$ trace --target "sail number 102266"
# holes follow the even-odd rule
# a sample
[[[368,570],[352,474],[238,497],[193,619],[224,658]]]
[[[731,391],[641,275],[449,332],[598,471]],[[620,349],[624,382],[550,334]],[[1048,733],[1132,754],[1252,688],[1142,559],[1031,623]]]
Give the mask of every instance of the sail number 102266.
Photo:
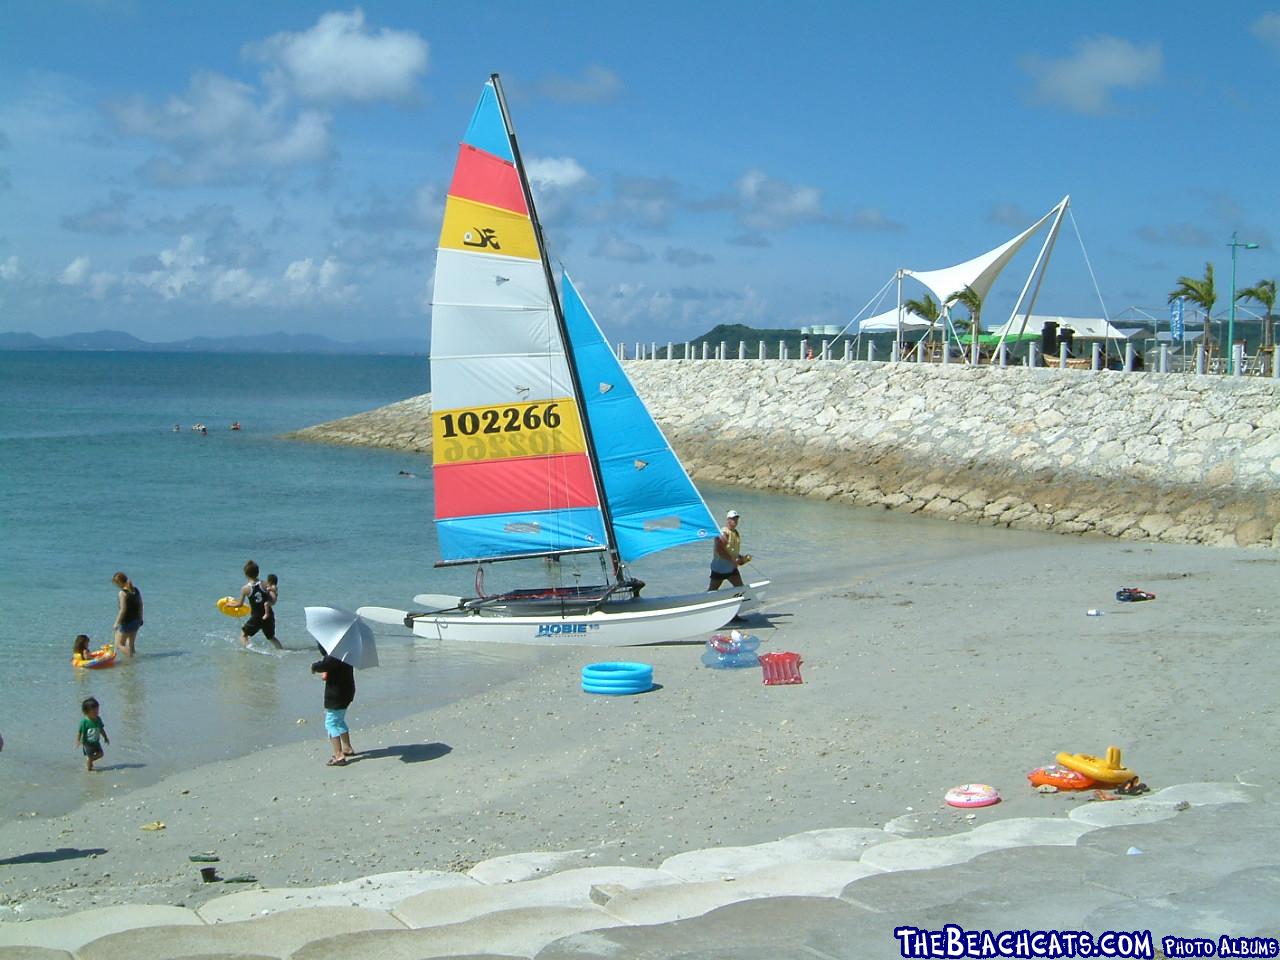
[[[543,427],[554,429],[561,425],[561,417],[557,410],[558,402],[543,404],[531,404],[523,407],[487,408],[476,411],[464,411],[456,415],[451,413],[439,414],[442,438],[537,430]]]

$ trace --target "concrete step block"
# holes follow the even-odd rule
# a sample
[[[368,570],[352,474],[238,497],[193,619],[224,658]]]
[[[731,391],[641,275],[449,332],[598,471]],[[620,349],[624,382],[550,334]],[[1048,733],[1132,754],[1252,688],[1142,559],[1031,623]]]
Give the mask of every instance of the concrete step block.
[[[149,927],[203,926],[203,922],[194,911],[179,907],[152,905],[122,905],[86,910],[64,917],[0,924],[0,946],[39,946],[74,953],[86,944],[111,934]]]
[[[283,910],[330,906],[357,907],[374,910],[389,910],[397,904],[411,897],[434,889],[479,886],[478,882],[463,874],[440,871],[398,871],[330,885],[305,888],[271,888],[241,891],[211,900],[196,910],[197,914],[208,923],[248,920]]]
[[[438,957],[493,956],[533,957],[549,943],[574,934],[616,926],[619,922],[598,908],[582,909],[555,907],[540,907],[495,912],[459,923],[408,930],[390,931],[372,931],[334,936],[310,943],[295,952],[289,960],[350,960],[367,957],[383,960],[427,960]]]
[[[731,876],[740,877],[749,872],[780,864],[811,860],[859,860],[870,847],[897,839],[883,830],[867,828],[833,828],[803,832],[774,841],[748,846],[710,848],[682,853],[669,858],[661,864],[661,869],[687,881],[704,881],[724,879]]]
[[[76,953],[78,960],[136,960],[147,957],[180,957],[231,954],[246,954],[285,958],[313,940],[338,933],[374,930],[405,930],[404,926],[386,912],[346,907],[325,907],[286,911],[247,921],[179,926],[150,927],[114,933],[85,944]]]
[[[664,872],[648,868],[622,867],[593,867],[565,871],[538,879],[509,883],[437,889],[411,897],[396,906],[395,915],[409,927],[420,928],[461,922],[496,911],[538,907],[592,908],[598,906],[591,898],[592,887],[615,884],[630,890],[675,883],[677,879]]]

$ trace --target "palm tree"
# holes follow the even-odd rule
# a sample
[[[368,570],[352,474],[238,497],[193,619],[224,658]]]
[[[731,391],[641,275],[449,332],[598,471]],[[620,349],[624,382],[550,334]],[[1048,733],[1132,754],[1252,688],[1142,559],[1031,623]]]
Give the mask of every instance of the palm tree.
[[[979,357],[979,345],[978,340],[981,330],[980,316],[984,298],[967,283],[960,291],[954,292],[946,298],[945,304],[949,307],[958,304],[965,307],[969,315],[970,332],[972,339],[971,362],[976,365]]]
[[[1262,343],[1263,349],[1269,349],[1272,345],[1272,311],[1274,307],[1276,298],[1276,283],[1274,279],[1261,280],[1252,287],[1246,288],[1238,292],[1236,297],[1237,301],[1242,300],[1252,300],[1262,305],[1265,310],[1265,315],[1263,323]]]
[[[1212,262],[1207,262],[1203,279],[1180,275],[1177,288],[1168,295],[1168,303],[1180,298],[1185,298],[1204,311],[1203,340],[1207,352],[1211,351],[1212,345],[1210,338],[1210,316],[1216,301],[1216,293],[1214,283],[1214,270]]]
[[[927,344],[930,339],[935,325],[940,316],[940,306],[926,293],[922,300],[910,299],[903,301],[902,306],[905,312],[915,315],[929,322],[930,326],[921,339],[921,343]],[[918,343],[917,349],[921,349]]]

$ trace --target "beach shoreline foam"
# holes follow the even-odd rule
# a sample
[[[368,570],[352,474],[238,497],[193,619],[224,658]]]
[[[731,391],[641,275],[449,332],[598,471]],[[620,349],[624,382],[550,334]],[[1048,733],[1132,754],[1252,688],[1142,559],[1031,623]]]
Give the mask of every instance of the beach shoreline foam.
[[[1275,559],[1253,551],[1046,537],[1012,532],[1003,541],[852,568],[831,556],[813,556],[772,572],[777,588],[763,618],[750,626],[766,650],[795,650],[804,657],[802,686],[766,687],[755,670],[717,671],[702,667],[696,643],[637,648],[630,658],[652,663],[660,689],[638,697],[591,697],[578,690],[577,671],[600,653],[583,647],[551,651],[525,674],[456,703],[352,734],[363,758],[345,768],[324,768],[326,744],[319,738],[201,767],[60,817],[17,820],[0,827],[6,867],[0,879],[0,917],[13,922],[119,903],[197,907],[227,889],[202,882],[190,855],[212,851],[223,877],[249,873],[269,887],[312,887],[405,869],[463,873],[481,861],[538,850],[581,859],[581,865],[654,867],[684,851],[763,843],[810,830],[859,827],[924,838],[1023,816],[1063,818],[1087,800],[1064,794],[1041,796],[1026,786],[1025,773],[1063,750],[1098,754],[1113,742],[1152,788],[1187,782],[1236,780],[1263,766],[1276,711],[1270,690],[1279,658],[1271,638]],[[966,812],[944,806],[942,792],[965,781],[994,783],[1005,797],[996,807]],[[1116,588],[1136,585],[1157,592],[1157,600],[1137,605],[1113,602]]]

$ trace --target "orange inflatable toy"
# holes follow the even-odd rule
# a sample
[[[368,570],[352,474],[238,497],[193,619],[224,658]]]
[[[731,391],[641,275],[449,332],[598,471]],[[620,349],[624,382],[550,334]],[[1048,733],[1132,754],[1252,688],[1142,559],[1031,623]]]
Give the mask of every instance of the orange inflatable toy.
[[[1095,781],[1084,774],[1063,766],[1051,765],[1044,767],[1037,768],[1026,775],[1032,787],[1047,785],[1055,787],[1060,790],[1081,790],[1095,787]]]

